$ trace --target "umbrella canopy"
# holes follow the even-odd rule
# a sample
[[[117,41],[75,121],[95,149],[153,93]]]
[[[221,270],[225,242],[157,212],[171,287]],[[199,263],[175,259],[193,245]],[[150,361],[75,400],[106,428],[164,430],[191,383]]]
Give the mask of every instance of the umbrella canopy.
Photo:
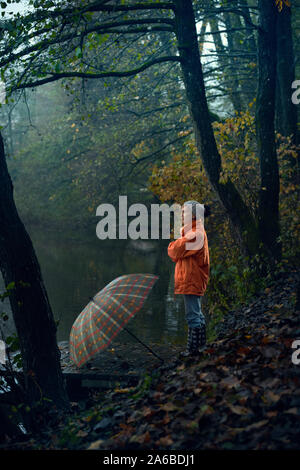
[[[99,352],[105,349],[124,327],[133,316],[139,311],[148,295],[150,290],[159,277],[151,274],[131,274],[119,277],[112,281],[97,294],[93,298],[76,319],[72,327],[70,335],[70,356],[73,362],[79,367],[83,365]]]

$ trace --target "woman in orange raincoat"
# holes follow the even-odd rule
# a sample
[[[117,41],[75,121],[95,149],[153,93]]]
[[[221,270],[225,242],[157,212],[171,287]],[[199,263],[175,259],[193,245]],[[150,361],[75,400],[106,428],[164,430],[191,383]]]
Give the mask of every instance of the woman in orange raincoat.
[[[204,227],[204,217],[206,217],[211,213],[209,207],[194,201],[189,201],[184,204],[182,211],[182,220],[181,237],[169,244],[168,249],[168,256],[176,263],[175,270],[175,283],[174,290],[175,294],[183,294],[188,328],[187,348],[183,356],[195,355],[199,353],[199,347],[202,348],[206,345],[206,329],[205,318],[201,310],[201,302],[209,280],[209,253],[207,237]]]

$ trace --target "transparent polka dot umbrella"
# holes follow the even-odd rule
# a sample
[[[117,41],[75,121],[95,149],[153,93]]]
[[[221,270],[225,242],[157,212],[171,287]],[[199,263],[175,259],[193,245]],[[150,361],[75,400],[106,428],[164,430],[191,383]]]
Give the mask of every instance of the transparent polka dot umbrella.
[[[124,329],[130,333],[126,326],[129,321],[141,308],[158,277],[151,274],[132,274],[119,277],[112,281],[97,294],[92,299],[76,319],[71,330],[69,343],[70,349],[70,356],[73,362],[79,367],[81,367],[96,355],[108,347],[115,337]],[[156,356],[158,357],[152,350],[131,333],[132,335]]]

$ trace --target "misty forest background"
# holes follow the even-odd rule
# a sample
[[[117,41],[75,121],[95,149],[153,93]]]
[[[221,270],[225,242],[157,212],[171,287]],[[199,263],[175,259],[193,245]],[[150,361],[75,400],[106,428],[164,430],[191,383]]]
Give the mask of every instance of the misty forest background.
[[[128,195],[128,203],[183,202],[192,198],[210,205],[213,213],[206,223],[211,259],[211,278],[206,298],[206,312],[209,316],[211,338],[214,324],[237,304],[244,302],[277,270],[297,267],[299,260],[300,202],[299,195],[299,105],[292,103],[293,83],[300,76],[299,53],[300,8],[296,1],[233,0],[119,1],[62,1],[42,0],[18,2],[1,2],[0,41],[1,78],[6,84],[7,102],[1,106],[1,132],[5,145],[1,145],[0,182],[0,263],[19,338],[24,372],[33,371],[44,392],[64,408],[67,401],[60,374],[55,335],[56,326],[36,256],[28,232],[34,241],[40,236],[82,241],[92,236],[96,238],[96,207],[105,202],[118,206],[119,195]],[[170,274],[174,266],[163,257],[167,244],[162,242],[157,250],[157,267],[160,275]],[[28,378],[26,384],[31,401],[36,395],[36,385]]]

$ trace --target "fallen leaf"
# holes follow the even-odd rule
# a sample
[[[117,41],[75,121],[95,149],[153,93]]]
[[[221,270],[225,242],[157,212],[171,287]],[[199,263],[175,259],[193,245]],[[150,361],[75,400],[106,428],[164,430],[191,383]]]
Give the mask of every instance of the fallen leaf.
[[[295,408],[291,408],[285,411],[283,412],[287,414],[299,415],[300,413],[298,409],[299,408],[293,407]]]
[[[237,354],[245,356],[246,355],[251,351],[251,348],[247,347],[239,347],[236,352],[237,352]]]
[[[171,402],[168,402],[168,403],[160,405],[160,409],[168,412],[178,410],[178,407]]]
[[[263,426],[268,423],[268,420],[261,420],[261,421],[254,423],[253,423],[245,428],[246,431],[250,431],[250,430],[259,428]]]
[[[145,418],[149,418],[154,415],[157,411],[152,408],[148,407],[145,407],[142,412],[142,413]]]
[[[266,413],[267,416],[271,418],[276,416],[278,415],[278,411],[274,410],[276,411],[270,411]]]
[[[131,388],[127,387],[129,388],[124,388],[120,389],[118,388],[114,389],[114,392],[117,393],[128,393],[133,390],[134,390],[134,387],[129,387]]]
[[[88,450],[95,450],[99,449],[99,448],[104,442],[105,441],[100,439],[96,441],[89,445]]]
[[[264,388],[275,388],[278,384],[279,386],[280,380],[277,378],[268,378],[261,382],[260,381],[260,386]]]
[[[238,415],[246,415],[252,413],[252,411],[248,409],[247,408],[242,406],[236,405],[227,404],[227,405],[233,413],[237,414]]]
[[[130,440],[128,441],[131,443],[138,443],[143,444],[148,443],[151,439],[151,437],[149,431],[146,431],[145,433],[139,436],[135,435],[131,436]]]
[[[280,397],[280,395],[276,394],[271,390],[267,390],[265,393],[265,398],[266,396],[267,401],[274,403],[277,403],[279,401]]]
[[[237,378],[233,376],[230,376],[226,378],[221,380],[220,385],[222,386],[230,389],[239,385],[240,383],[240,382]]]
[[[262,344],[266,344],[268,343],[273,339],[274,335],[270,336],[267,335],[263,337],[261,341]]]
[[[76,434],[77,437],[86,437],[88,434],[89,433],[82,430],[79,430]]]
[[[165,437],[161,437],[155,444],[159,447],[161,446],[163,447],[172,445],[174,441],[172,439],[170,436],[163,436]]]

